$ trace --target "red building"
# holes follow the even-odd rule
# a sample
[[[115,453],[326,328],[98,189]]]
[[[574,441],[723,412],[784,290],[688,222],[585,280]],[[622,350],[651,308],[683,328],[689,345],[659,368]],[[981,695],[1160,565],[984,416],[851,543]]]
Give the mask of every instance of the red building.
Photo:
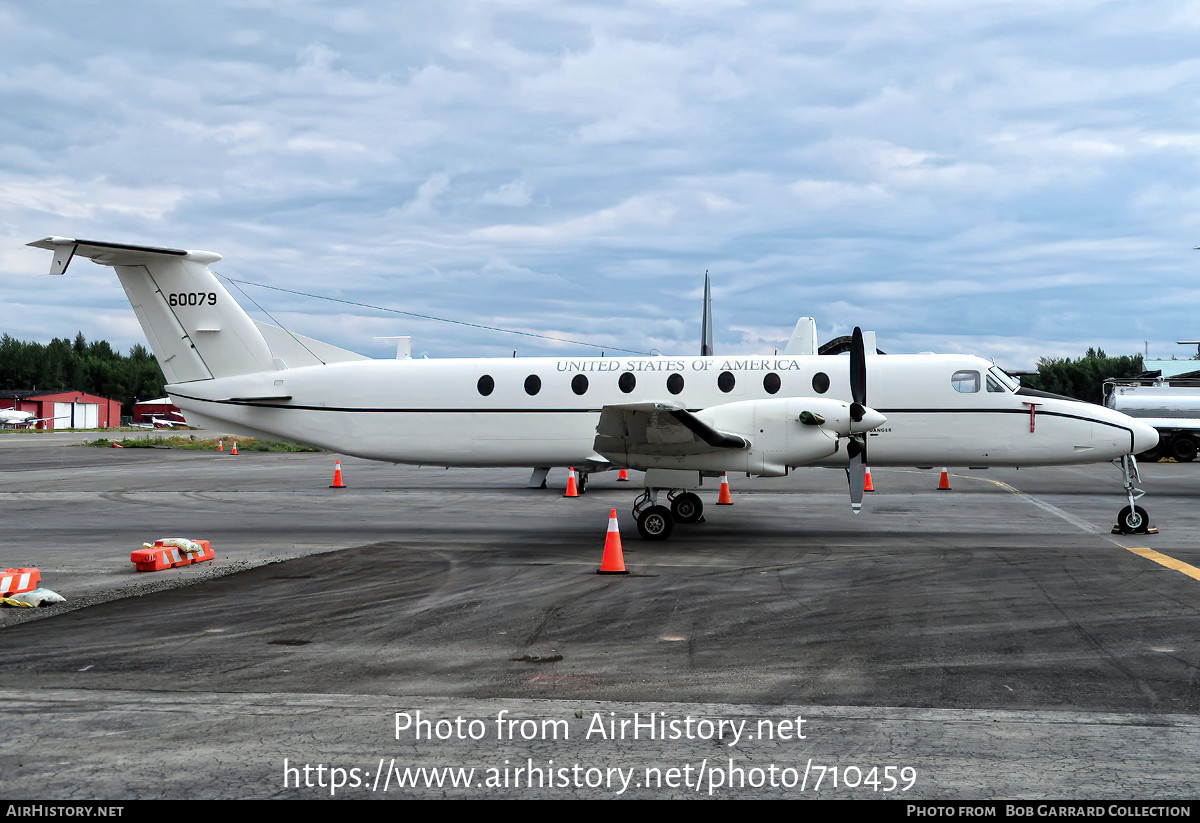
[[[0,408],[31,412],[34,419],[48,418],[32,425],[38,428],[52,429],[116,427],[120,425],[120,401],[71,390],[42,391],[32,390],[0,390]]]

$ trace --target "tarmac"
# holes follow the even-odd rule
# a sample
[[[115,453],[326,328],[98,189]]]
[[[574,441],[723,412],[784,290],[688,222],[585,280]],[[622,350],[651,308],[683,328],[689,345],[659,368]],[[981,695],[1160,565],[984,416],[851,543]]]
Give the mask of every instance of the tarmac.
[[[600,474],[580,499],[563,498],[564,471],[552,472],[548,490],[525,489],[528,471],[404,467],[340,457],[348,489],[329,490],[335,455],[97,449],[0,437],[0,567],[36,566],[68,603],[38,610],[0,610],[0,649],[7,679],[0,693],[3,793],[12,799],[510,797],[741,797],[939,799],[1191,799],[1200,794],[1200,698],[1199,466],[1165,463],[1143,466],[1144,505],[1159,535],[1110,535],[1123,496],[1117,470],[1109,466],[951,472],[952,491],[937,491],[938,471],[875,469],[862,516],[851,515],[842,471],[813,469],[780,479],[731,478],[734,506],[715,507],[717,488],[705,489],[705,523],[678,527],[667,543],[640,542],[629,509],[641,486]],[[211,540],[217,561],[163,572],[135,573],[129,551],[164,535]],[[619,515],[629,576],[596,576],[612,507]]]

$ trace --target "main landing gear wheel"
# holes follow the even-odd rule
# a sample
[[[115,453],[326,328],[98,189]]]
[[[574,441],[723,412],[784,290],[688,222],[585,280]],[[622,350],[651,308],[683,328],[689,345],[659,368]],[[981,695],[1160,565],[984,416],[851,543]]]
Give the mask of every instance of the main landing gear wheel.
[[[699,496],[690,492],[684,492],[674,497],[671,503],[671,514],[676,522],[687,524],[695,523],[701,520],[703,512],[703,502]]]
[[[1174,438],[1171,445],[1171,452],[1173,457],[1179,462],[1190,462],[1196,459],[1198,452],[1197,440],[1187,435],[1181,435]]]
[[[588,479],[589,473],[587,472],[581,471],[577,473],[577,491],[580,495],[585,494],[588,483]]]
[[[1139,506],[1125,506],[1118,514],[1117,523],[1118,529],[1125,534],[1145,534],[1149,527],[1149,517],[1146,511]]]
[[[663,541],[669,538],[673,528],[673,519],[671,510],[662,505],[651,505],[641,510],[637,515],[637,526],[639,533],[644,540],[651,541]]]

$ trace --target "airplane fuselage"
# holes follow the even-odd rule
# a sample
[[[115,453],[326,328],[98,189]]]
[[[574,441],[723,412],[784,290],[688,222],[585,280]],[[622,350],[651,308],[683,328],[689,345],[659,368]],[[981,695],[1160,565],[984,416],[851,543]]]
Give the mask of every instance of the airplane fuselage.
[[[579,466],[604,462],[594,451],[597,422],[605,405],[656,402],[678,405],[697,412],[733,402],[790,398],[788,413],[803,411],[805,397],[850,400],[848,357],[771,355],[765,356],[370,360],[286,369],[170,385],[167,390],[190,424],[247,435],[279,437],[361,457],[400,463],[446,466]],[[1127,416],[1090,403],[1020,394],[985,359],[960,355],[890,355],[869,357],[868,404],[888,417],[886,423],[867,435],[868,461],[874,466],[1019,466],[1101,462],[1150,447],[1158,436]],[[751,441],[750,451],[775,448],[766,420],[760,430],[739,431]],[[843,447],[831,456],[805,465],[846,465]],[[797,425],[794,417],[775,424]]]

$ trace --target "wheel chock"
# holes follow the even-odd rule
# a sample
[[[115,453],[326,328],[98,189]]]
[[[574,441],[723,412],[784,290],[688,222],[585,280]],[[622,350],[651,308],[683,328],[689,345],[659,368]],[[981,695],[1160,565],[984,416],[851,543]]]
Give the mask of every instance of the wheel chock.
[[[1133,535],[1151,535],[1159,533],[1159,529],[1153,526],[1147,527],[1147,529],[1143,531],[1126,532],[1121,529],[1119,525],[1114,525],[1111,530],[1110,534]]]
[[[0,573],[0,597],[7,597],[14,594],[30,591],[36,588],[41,576],[38,568],[9,568]]]

